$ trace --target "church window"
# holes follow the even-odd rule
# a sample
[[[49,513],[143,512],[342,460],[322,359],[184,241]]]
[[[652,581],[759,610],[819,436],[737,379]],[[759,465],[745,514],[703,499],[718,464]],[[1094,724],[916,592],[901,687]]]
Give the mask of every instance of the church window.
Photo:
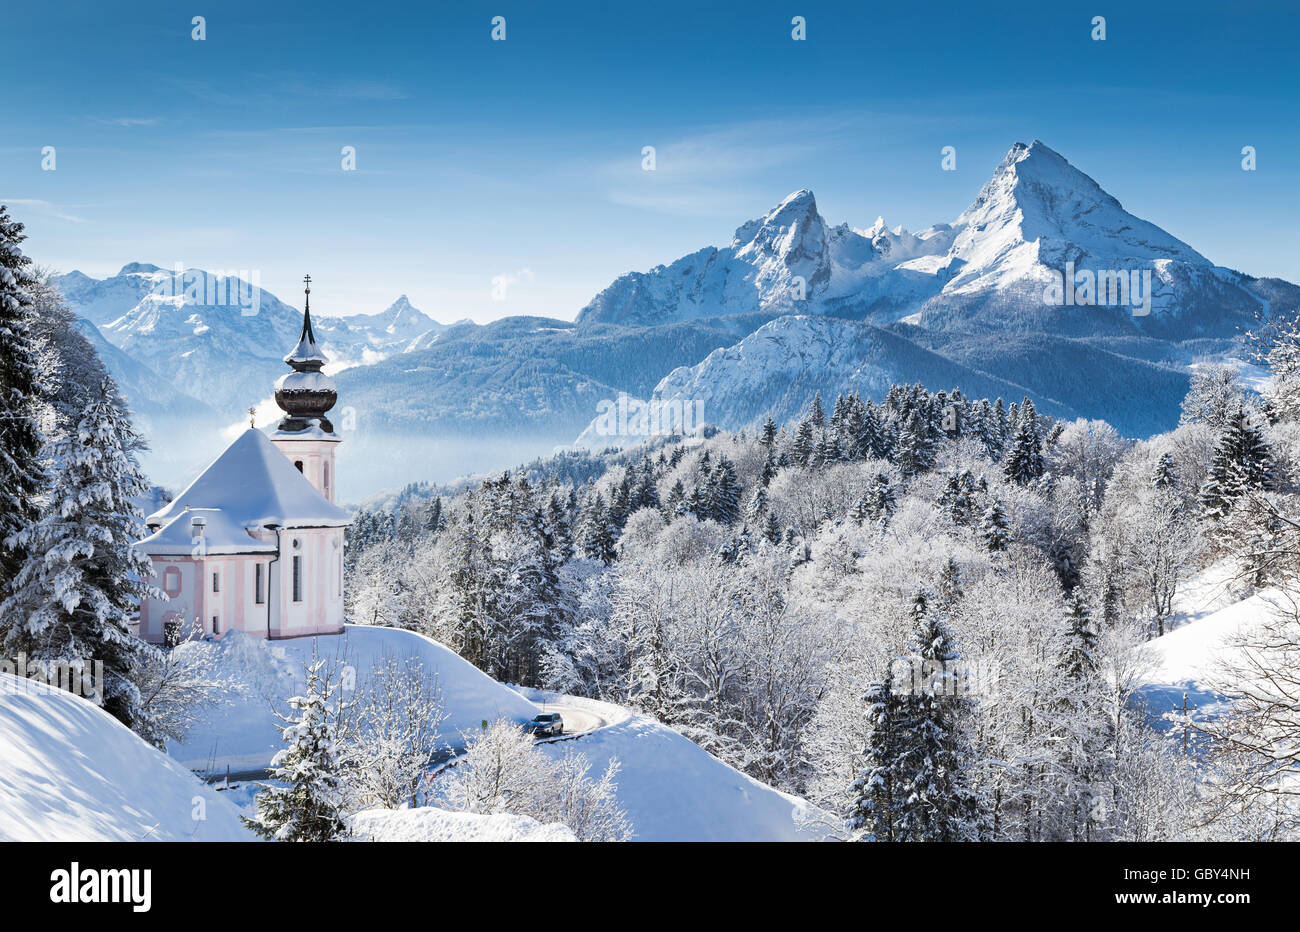
[[[265,600],[265,565],[258,562],[255,566],[255,604],[264,604]]]
[[[181,594],[182,582],[181,571],[176,567],[168,567],[164,570],[163,579],[163,588],[165,593],[170,597],[175,598]]]
[[[302,460],[295,460],[294,463],[295,466],[300,473],[304,473],[304,464]]]
[[[302,602],[302,557],[298,555],[294,555],[292,559],[292,576],[293,602]]]
[[[219,572],[214,571],[212,575],[212,589],[213,593],[220,593],[220,576]]]

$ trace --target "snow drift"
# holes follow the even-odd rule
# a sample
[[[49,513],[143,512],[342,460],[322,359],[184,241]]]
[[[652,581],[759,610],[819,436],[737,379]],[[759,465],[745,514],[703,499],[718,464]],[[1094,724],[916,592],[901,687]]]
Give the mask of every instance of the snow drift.
[[[239,811],[174,761],[154,749],[112,717],[88,701],[47,685],[0,673],[0,841],[244,841],[257,840],[241,823]]]

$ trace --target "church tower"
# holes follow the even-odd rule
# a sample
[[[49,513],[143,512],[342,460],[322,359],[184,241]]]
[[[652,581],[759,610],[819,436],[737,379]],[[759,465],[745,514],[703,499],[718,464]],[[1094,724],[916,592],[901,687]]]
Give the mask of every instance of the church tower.
[[[337,390],[333,379],[321,370],[328,360],[316,343],[310,317],[310,275],[304,277],[306,298],[302,330],[298,346],[283,360],[294,370],[280,377],[275,384],[275,400],[285,414],[269,438],[330,503],[336,502],[335,451],[340,440],[326,414],[337,402]]]

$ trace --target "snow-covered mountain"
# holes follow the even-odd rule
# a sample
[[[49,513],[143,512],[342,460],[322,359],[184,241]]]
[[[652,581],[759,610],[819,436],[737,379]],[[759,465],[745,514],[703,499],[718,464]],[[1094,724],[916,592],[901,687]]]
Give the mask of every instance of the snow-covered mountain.
[[[890,320],[907,318],[927,328],[969,331],[1044,331],[1077,336],[1141,332],[1171,339],[1230,336],[1277,296],[1300,304],[1300,288],[1275,280],[1259,280],[1213,264],[1189,245],[1128,211],[1091,178],[1041,142],[1014,144],[974,202],[950,224],[939,224],[917,234],[888,229],[882,218],[869,228],[829,227],[818,212],[812,192],[798,190],[762,217],[740,227],[728,248],[708,248],[648,272],[623,274],[580,312],[579,324],[600,322],[648,324],[766,310]],[[1124,284],[1137,284],[1108,304],[1099,294],[1091,305],[1065,298],[1055,303],[1044,294],[1050,282],[1084,274],[1124,274]],[[1136,294],[1150,281],[1150,307],[1137,308]]]
[[[55,280],[71,305],[110,343],[136,363],[161,376],[167,387],[183,401],[185,395],[222,414],[226,421],[236,420],[246,408],[269,396],[271,383],[283,372],[283,355],[297,340],[302,321],[302,311],[283,302],[253,280],[195,269],[165,270],[147,263],[130,263],[116,275],[99,281],[75,270]],[[381,314],[337,315],[319,304],[312,314],[315,332],[331,362],[329,371],[377,362],[391,355],[431,346],[446,327],[416,309],[404,294]],[[110,366],[116,374],[126,368]]]
[[[1041,142],[1014,144],[973,202],[953,220],[913,233],[879,219],[864,227],[827,224],[810,190],[798,189],[762,216],[741,225],[727,246],[709,247],[648,271],[623,274],[596,295],[572,322],[546,318],[505,318],[485,326],[437,323],[401,297],[380,315],[343,314],[323,295],[313,314],[317,335],[339,376],[340,403],[364,412],[344,453],[347,475],[372,474],[347,493],[359,495],[416,478],[450,479],[465,472],[504,468],[574,440],[620,392],[641,399],[706,401],[706,421],[730,428],[796,412],[814,391],[880,393],[892,382],[915,382],[1012,400],[1027,395],[1053,414],[1106,418],[1127,435],[1144,435],[1173,426],[1194,360],[1224,354],[1257,313],[1300,308],[1300,288],[1279,279],[1254,278],[1219,266],[1173,235],[1129,213],[1095,181]],[[262,290],[255,315],[228,298],[250,293],[245,280],[212,278],[212,292],[184,288],[186,275],[135,262],[104,281],[73,271],[59,281],[68,298],[117,352],[107,359],[131,395],[158,406],[200,403],[226,425],[268,394],[302,322],[300,312]],[[189,454],[209,458],[220,448],[207,432],[190,430]],[[1066,275],[1093,280],[1093,305],[1072,284],[1065,299]],[[1121,278],[1129,288],[1107,307],[1099,286],[1117,290]]]

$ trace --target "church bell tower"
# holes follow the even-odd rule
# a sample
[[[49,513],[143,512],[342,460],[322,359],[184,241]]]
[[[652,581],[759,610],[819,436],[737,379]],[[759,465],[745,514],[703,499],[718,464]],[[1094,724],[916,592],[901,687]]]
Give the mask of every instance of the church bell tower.
[[[298,346],[283,360],[293,369],[279,378],[275,384],[275,402],[285,413],[270,439],[331,504],[336,500],[335,451],[340,440],[326,414],[337,402],[337,390],[333,379],[321,370],[328,360],[315,341],[310,315],[310,275],[304,277],[306,297],[302,330]]]

